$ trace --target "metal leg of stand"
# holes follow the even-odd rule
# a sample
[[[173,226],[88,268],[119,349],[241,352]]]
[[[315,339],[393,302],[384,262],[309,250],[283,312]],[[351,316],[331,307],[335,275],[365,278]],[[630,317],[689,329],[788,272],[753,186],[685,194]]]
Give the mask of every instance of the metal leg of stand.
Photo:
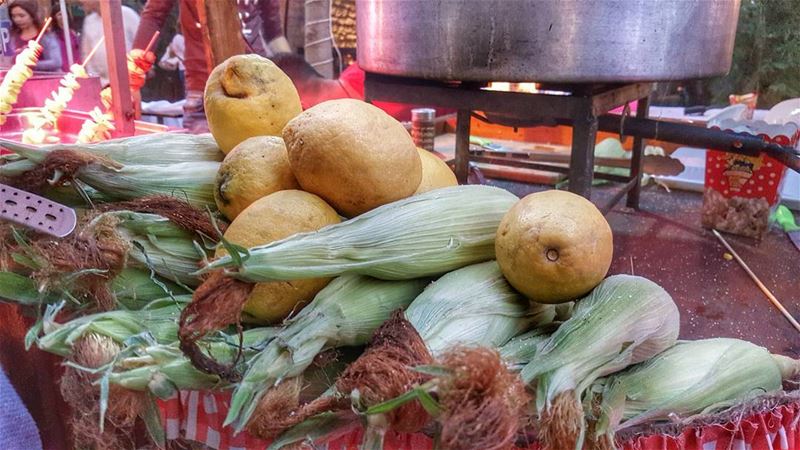
[[[570,163],[569,182],[569,190],[590,200],[594,168],[594,150],[598,124],[597,118],[591,111],[591,107],[588,107],[573,121],[571,159]]]
[[[458,110],[457,115],[455,154],[455,173],[459,184],[466,184],[468,179],[469,169],[469,147],[470,129],[471,111],[467,110]]]
[[[632,187],[628,194],[626,202],[626,206],[630,208],[639,209],[639,204],[641,188],[641,181],[643,170],[643,157],[644,143],[642,137],[635,137],[633,143],[633,152],[630,173],[631,179],[637,179],[637,183]],[[646,97],[639,100],[637,104],[637,109],[636,118],[647,118],[649,106],[649,98]]]

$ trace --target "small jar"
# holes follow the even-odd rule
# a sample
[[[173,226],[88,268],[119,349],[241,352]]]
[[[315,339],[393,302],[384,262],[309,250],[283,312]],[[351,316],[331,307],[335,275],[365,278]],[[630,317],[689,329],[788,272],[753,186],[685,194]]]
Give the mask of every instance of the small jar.
[[[435,125],[435,110],[428,108],[420,108],[411,110],[412,126],[411,135],[416,146],[430,151],[434,151]]]

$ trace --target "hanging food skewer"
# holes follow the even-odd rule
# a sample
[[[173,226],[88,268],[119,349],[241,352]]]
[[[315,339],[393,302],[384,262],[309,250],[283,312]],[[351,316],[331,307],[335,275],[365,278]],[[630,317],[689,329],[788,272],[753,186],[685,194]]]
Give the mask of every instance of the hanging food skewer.
[[[161,32],[157,30],[144,50],[136,49],[131,50],[127,57],[127,66],[129,77],[129,82],[131,89],[139,90],[143,87],[146,81],[146,75],[152,67],[155,62],[155,56],[150,51]],[[101,100],[106,110],[110,110],[113,100],[110,87],[106,87],[101,93]]]
[[[96,107],[89,113],[90,117],[83,123],[77,139],[77,143],[92,143],[107,140],[111,138],[111,131],[115,130],[113,123],[114,116],[109,112],[105,112]]]
[[[111,89],[107,87],[100,93],[105,112],[96,107],[90,114],[91,119],[84,121],[78,137],[78,143],[90,143],[110,139],[111,133],[114,129],[113,121],[114,117],[110,110],[113,101]],[[155,57],[150,51],[160,33],[157,30],[144,50],[134,49],[128,54],[127,61],[129,76],[129,82],[132,88],[139,89],[145,84],[146,74],[155,62]]]
[[[27,46],[17,57],[13,65],[8,71],[0,84],[0,125],[4,124],[7,120],[6,116],[12,109],[17,100],[22,87],[25,83],[33,74],[33,67],[37,64],[43,48],[39,42],[52,21],[52,18],[48,18],[39,33],[36,39],[28,42]]]

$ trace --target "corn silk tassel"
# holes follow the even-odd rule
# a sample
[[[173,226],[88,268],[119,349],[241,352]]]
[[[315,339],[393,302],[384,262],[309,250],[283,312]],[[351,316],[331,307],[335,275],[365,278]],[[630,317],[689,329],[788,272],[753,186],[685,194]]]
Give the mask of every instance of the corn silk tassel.
[[[242,309],[255,283],[262,282],[331,277],[347,274],[366,275],[385,280],[404,280],[434,276],[468,265],[493,259],[495,235],[502,217],[519,198],[504,190],[486,186],[473,185],[439,189],[384,205],[357,217],[313,232],[297,234],[283,240],[250,249],[241,249],[222,241],[230,254],[210,263],[201,273],[211,274],[195,293],[194,300],[182,317],[182,343],[199,367],[212,368],[211,362],[192,349],[192,340],[239,320]]]
[[[577,302],[571,318],[565,322],[548,338],[538,345],[535,356],[520,372],[525,383],[536,387],[536,403],[540,424],[539,438],[545,450],[557,450],[582,449],[586,427],[581,401],[585,392],[596,379],[619,371],[650,358],[672,346],[676,341],[679,330],[679,313],[677,307],[667,292],[651,281],[641,277],[616,274],[604,280],[589,294]]]
[[[617,448],[614,439],[615,432],[655,421],[675,421],[677,417],[684,420],[696,414],[707,414],[746,400],[755,395],[781,390],[783,377],[790,378],[800,370],[800,362],[777,355],[771,355],[767,350],[752,343],[735,339],[718,338],[695,341],[680,342],[671,348],[640,364],[596,382],[593,391],[601,395],[600,412],[595,429],[595,449]]]
[[[297,424],[319,413],[354,409],[363,412],[376,405],[409,395],[428,395],[434,385],[419,388],[431,377],[413,369],[417,366],[426,366],[456,348],[467,348],[482,345],[487,348],[463,351],[471,355],[473,351],[483,355],[496,353],[492,349],[504,345],[514,336],[531,326],[540,326],[552,322],[556,315],[555,306],[529,303],[508,284],[495,261],[465,267],[447,274],[429,286],[411,303],[404,316],[400,312],[378,330],[365,354],[350,366],[336,382],[336,392],[312,402],[298,413],[290,413]],[[395,408],[387,408],[384,415],[371,414],[367,419],[367,447],[380,447],[386,431],[419,432],[432,420],[425,407],[425,399],[405,402]],[[498,430],[489,415],[484,414],[482,403],[471,403],[472,409],[462,405],[458,412],[448,410],[443,413],[445,417],[458,415],[463,423],[469,415],[475,422],[468,425],[462,423],[457,427]],[[487,366],[476,369],[485,377],[500,377],[507,372],[499,357],[490,355],[484,362]],[[446,422],[448,433],[455,432],[456,422]],[[484,373],[485,368],[497,369],[495,374]],[[500,440],[500,445],[510,444],[505,433],[506,438]],[[469,360],[471,356],[456,352]],[[498,437],[492,435],[493,446]],[[517,419],[515,405],[513,418]]]
[[[226,424],[236,423],[236,430],[242,430],[258,407],[259,401],[268,389],[284,379],[294,377],[302,373],[321,352],[338,347],[365,345],[376,328],[389,318],[393,311],[406,308],[423,289],[427,281],[423,279],[396,281],[386,281],[358,275],[345,275],[335,279],[318,294],[311,303],[286,322],[283,328],[261,353],[253,359],[233,395]],[[219,368],[212,368],[211,373],[220,373]],[[180,333],[186,332],[182,322]]]

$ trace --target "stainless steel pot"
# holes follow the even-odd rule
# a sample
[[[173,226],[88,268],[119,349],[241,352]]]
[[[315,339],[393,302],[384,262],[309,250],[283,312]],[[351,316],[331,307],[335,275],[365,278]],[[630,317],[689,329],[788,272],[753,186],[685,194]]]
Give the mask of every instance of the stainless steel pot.
[[[384,74],[442,80],[483,81],[530,81],[562,83],[652,81],[700,78],[726,74],[730,68],[740,0],[357,0],[358,63],[367,71]]]

